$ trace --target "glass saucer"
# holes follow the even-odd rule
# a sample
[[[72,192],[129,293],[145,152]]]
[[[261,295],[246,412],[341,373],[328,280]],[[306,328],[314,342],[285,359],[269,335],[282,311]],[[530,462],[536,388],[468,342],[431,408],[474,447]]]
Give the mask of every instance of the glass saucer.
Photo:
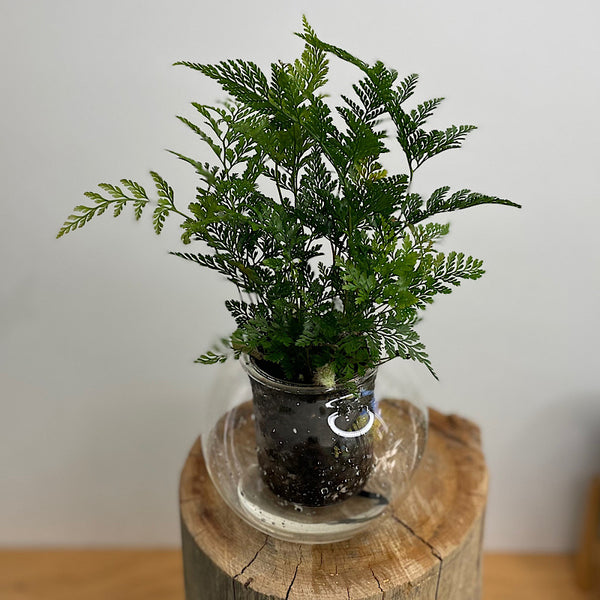
[[[384,513],[391,502],[395,501],[407,491],[411,477],[421,458],[426,444],[428,419],[426,409],[417,403],[387,399],[376,403],[373,443],[374,466],[364,488],[356,494],[339,502],[325,506],[309,507],[289,502],[275,495],[263,482],[257,459],[254,415],[251,401],[241,403],[224,414],[208,434],[202,436],[202,447],[209,474],[219,493],[234,512],[253,527],[278,539],[310,544],[335,542],[350,538],[369,527],[375,519]]]

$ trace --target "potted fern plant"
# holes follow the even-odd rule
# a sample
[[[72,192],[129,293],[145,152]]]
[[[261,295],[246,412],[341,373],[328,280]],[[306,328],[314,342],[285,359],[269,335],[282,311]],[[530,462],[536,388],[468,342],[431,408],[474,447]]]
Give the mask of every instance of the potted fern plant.
[[[447,150],[458,148],[475,127],[466,125],[427,130],[426,122],[443,99],[437,98],[410,105],[417,82],[417,74],[400,79],[397,72],[380,62],[370,64],[320,39],[304,18],[302,32],[297,34],[306,44],[300,58],[290,63],[274,62],[268,77],[254,62],[230,59],[216,64],[178,62],[218,82],[229,98],[217,107],[193,102],[200,124],[178,116],[205,143],[215,158],[212,162],[172,152],[195,169],[198,179],[195,197],[184,210],[176,205],[173,189],[157,172],[150,172],[157,192],[153,197],[137,182],[124,178],[119,185],[99,184],[100,191],[85,194],[92,203],[78,206],[59,231],[58,238],[111,209],[116,217],[130,204],[137,220],[146,208],[153,205],[153,225],[158,235],[168,215],[181,220],[181,239],[191,250],[172,252],[176,256],[216,271],[233,283],[237,294],[225,304],[236,323],[235,330],[223,340],[223,351],[209,350],[197,362],[220,363],[230,355],[241,359],[252,383],[260,469],[267,486],[281,499],[307,506],[326,506],[360,493],[374,466],[372,438],[377,408],[373,394],[377,366],[398,357],[421,362],[435,375],[415,328],[421,312],[440,294],[450,293],[453,286],[483,276],[482,261],[459,252],[442,253],[437,245],[449,231],[449,225],[431,220],[438,215],[484,204],[518,205],[510,201],[464,189],[455,191],[440,186],[426,199],[412,189],[417,170],[427,161]],[[332,97],[326,94],[330,56],[355,66],[358,77],[348,94]],[[396,144],[407,159],[400,166],[385,156]]]

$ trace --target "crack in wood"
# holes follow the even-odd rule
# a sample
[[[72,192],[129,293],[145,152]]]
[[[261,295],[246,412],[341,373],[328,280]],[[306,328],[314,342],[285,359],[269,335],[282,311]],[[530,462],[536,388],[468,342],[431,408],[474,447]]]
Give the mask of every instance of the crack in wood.
[[[294,575],[292,580],[288,588],[285,598],[285,600],[289,600],[289,596],[291,592],[292,587],[294,583],[295,582],[299,567],[302,561],[302,559],[300,559],[296,567]]]
[[[407,524],[394,514],[392,513],[391,517],[404,527],[414,536],[418,539],[429,548],[434,556],[441,562],[443,560],[438,550],[429,542],[416,533],[414,529]]]
[[[438,600],[439,594],[439,589],[441,578],[443,563],[443,561],[440,557],[440,562],[439,566],[438,575],[436,586],[435,596],[434,600]]]
[[[265,540],[261,547],[258,549],[254,556],[246,566],[244,566],[242,570],[238,574],[234,576],[234,580],[242,576],[244,573],[253,563],[257,558],[259,554],[264,548],[266,545],[268,541],[269,535],[265,536]],[[249,584],[245,584],[245,588],[246,587],[250,584],[248,583]],[[250,581],[252,580],[251,578]]]
[[[378,587],[382,594],[382,599],[383,597],[384,592],[383,588],[382,588],[379,580],[375,574],[372,567],[369,567],[373,576],[373,577],[377,583]]]
[[[434,600],[438,600],[439,590],[441,578],[443,563],[443,558],[439,552],[432,544],[416,533],[414,529],[407,524],[394,514],[391,514],[392,518],[402,525],[404,527],[414,536],[418,539],[429,548],[433,556],[438,559],[439,563],[438,575],[436,585],[436,590]]]

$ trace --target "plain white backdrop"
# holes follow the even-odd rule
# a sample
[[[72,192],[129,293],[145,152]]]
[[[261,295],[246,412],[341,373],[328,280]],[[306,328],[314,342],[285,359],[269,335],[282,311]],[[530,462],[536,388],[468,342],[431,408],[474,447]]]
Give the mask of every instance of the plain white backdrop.
[[[218,335],[228,333],[232,325],[222,303],[232,290],[216,276],[166,254],[179,248],[176,223],[155,237],[148,217],[138,224],[127,214],[114,221],[109,214],[58,242],[54,236],[68,214],[98,182],[128,177],[150,186],[149,169],[156,169],[175,187],[177,200],[184,206],[194,195],[194,173],[163,149],[200,154],[199,142],[174,117],[192,114],[189,101],[212,103],[223,96],[214,84],[199,74],[170,64],[182,58],[206,63],[240,56],[266,67],[274,59],[293,59],[302,49],[294,35],[304,12],[322,38],[347,48],[370,62],[380,58],[403,74],[420,73],[419,99],[445,95],[438,124],[473,123],[480,127],[461,151],[443,154],[417,174],[415,189],[424,193],[445,184],[507,197],[524,205],[522,211],[491,206],[453,215],[448,246],[484,258],[488,272],[479,283],[467,283],[429,309],[420,329],[441,379],[438,384],[417,366],[407,375],[428,404],[475,419],[482,427],[491,480],[485,547],[491,550],[564,551],[574,548],[587,478],[600,470],[600,253],[598,249],[600,102],[600,6],[596,1],[430,1],[240,1],[72,0],[0,2],[0,234],[2,265],[0,293],[0,545],[158,545],[178,543],[177,479],[187,451],[214,411],[209,390],[217,371],[192,362]],[[333,67],[334,85],[347,89],[354,71]]]

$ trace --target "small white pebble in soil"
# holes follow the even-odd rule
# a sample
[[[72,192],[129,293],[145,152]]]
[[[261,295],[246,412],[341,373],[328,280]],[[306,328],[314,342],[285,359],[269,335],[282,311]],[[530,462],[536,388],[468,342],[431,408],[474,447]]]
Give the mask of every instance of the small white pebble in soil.
[[[295,428],[293,428],[293,433],[296,434],[297,434],[297,429]]]

